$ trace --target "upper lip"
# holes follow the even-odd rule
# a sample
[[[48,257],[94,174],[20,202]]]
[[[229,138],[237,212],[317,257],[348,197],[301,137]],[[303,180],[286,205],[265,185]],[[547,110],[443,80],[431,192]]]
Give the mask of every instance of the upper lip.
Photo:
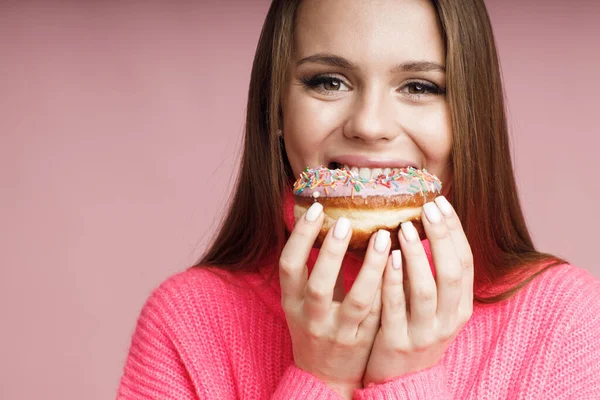
[[[351,167],[380,168],[402,168],[411,167],[418,168],[417,163],[404,159],[379,157],[373,158],[362,155],[341,155],[339,156],[331,157],[329,162],[334,162]]]

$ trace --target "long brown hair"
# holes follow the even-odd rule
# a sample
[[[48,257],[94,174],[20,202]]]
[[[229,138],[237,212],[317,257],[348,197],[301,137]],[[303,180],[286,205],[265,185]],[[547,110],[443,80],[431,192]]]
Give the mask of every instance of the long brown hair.
[[[503,291],[486,296],[475,294],[474,300],[481,303],[495,303],[509,298],[546,269],[565,262],[558,258],[535,250],[522,213],[512,167],[500,68],[491,25],[483,0],[434,0],[446,47],[447,99],[452,122],[453,140],[452,160],[453,178],[450,200],[461,220],[473,252],[475,263],[475,288],[491,287],[495,284],[507,285]],[[248,97],[244,149],[234,194],[224,221],[212,244],[197,264],[231,270],[249,270],[278,254],[286,238],[282,200],[293,176],[282,145],[276,133],[282,124],[280,104],[286,77],[287,62],[291,59],[295,16],[301,0],[273,0],[264,23],[253,64]]]

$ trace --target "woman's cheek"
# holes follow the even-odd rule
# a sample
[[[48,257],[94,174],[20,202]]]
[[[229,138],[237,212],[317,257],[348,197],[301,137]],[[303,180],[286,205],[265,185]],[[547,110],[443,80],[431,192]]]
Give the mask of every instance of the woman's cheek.
[[[303,169],[308,166],[312,166],[318,162],[317,155],[310,152],[311,145],[309,141],[302,140],[300,136],[295,136],[285,139],[285,145],[287,156],[295,176],[298,176]]]
[[[327,102],[308,96],[298,99],[290,99],[284,112],[284,137],[287,155],[295,175],[307,166],[315,166],[323,160],[324,143],[332,133],[341,128],[343,112],[335,102]]]
[[[423,151],[428,164],[445,164],[449,159],[452,146],[452,137],[450,121],[447,110],[444,104],[423,107],[415,111],[411,117],[411,125],[406,127],[412,134],[415,141]]]
[[[295,119],[284,125],[284,140],[287,156],[295,175],[298,175],[306,166],[315,166],[321,161],[320,150],[323,139],[320,133],[320,129],[319,125],[309,118],[304,118],[300,119]]]
[[[451,178],[452,173],[450,165],[451,161],[452,138],[451,127],[447,109],[444,103],[440,103],[413,107],[410,111],[406,109],[402,110],[402,114],[404,117],[401,122],[404,132],[409,135],[421,152],[423,167],[440,178],[445,185]]]
[[[314,136],[316,140],[324,138],[341,126],[345,113],[343,100],[328,101],[315,97],[306,94],[303,98],[298,101],[296,106],[293,111],[293,117],[295,121],[295,125],[299,125],[300,129],[303,129],[305,134]]]

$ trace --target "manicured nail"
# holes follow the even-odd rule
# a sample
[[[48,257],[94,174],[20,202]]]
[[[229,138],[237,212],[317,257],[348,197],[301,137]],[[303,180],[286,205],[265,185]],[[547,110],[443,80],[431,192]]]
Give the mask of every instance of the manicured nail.
[[[400,269],[402,265],[401,253],[400,250],[393,250],[392,253],[392,265],[394,269]]]
[[[385,230],[379,230],[376,235],[374,246],[376,251],[382,253],[386,250],[390,240],[390,232]]]
[[[419,236],[417,231],[412,222],[408,221],[401,224],[401,229],[404,236],[407,241],[409,242],[418,240]]]
[[[338,239],[342,240],[346,238],[350,229],[350,222],[347,218],[343,217],[341,217],[336,221],[334,229],[333,236]]]
[[[311,205],[311,206],[308,210],[305,216],[306,220],[310,222],[312,222],[316,221],[321,214],[323,209],[323,207],[320,203],[316,202]]]
[[[426,216],[430,223],[435,224],[440,223],[442,220],[442,215],[436,204],[437,203],[429,202],[423,206],[424,213],[425,211]]]
[[[440,196],[435,199],[435,203],[437,204],[441,211],[444,215],[448,216],[452,215],[453,210],[451,205],[448,201],[444,196]]]

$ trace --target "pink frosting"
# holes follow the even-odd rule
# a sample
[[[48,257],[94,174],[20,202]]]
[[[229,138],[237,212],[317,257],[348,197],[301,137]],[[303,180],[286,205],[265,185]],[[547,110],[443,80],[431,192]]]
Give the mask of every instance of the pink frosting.
[[[440,193],[442,186],[441,181],[434,175],[429,173],[425,170],[419,170],[411,167],[394,170],[386,175],[382,174],[373,179],[366,179],[345,169],[339,169],[331,170],[320,166],[312,169],[307,168],[301,175],[294,185],[294,194],[303,197],[335,197],[358,196],[362,197],[373,196],[390,196],[402,194],[424,194],[428,192]]]

